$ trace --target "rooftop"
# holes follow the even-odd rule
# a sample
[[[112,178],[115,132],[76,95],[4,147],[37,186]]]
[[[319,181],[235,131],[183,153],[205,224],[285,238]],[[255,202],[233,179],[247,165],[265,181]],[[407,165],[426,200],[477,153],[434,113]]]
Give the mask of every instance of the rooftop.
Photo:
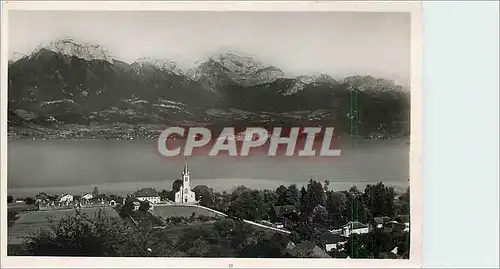
[[[321,235],[321,240],[326,244],[335,244],[341,242],[346,242],[347,240],[347,238],[338,234],[335,234],[330,232],[326,232]]]
[[[355,221],[354,222],[350,222],[344,225],[343,227],[349,226],[352,229],[359,229],[368,228],[368,226],[362,223]]]
[[[143,188],[141,189],[135,193],[135,197],[156,197],[158,196],[158,192],[153,188]]]

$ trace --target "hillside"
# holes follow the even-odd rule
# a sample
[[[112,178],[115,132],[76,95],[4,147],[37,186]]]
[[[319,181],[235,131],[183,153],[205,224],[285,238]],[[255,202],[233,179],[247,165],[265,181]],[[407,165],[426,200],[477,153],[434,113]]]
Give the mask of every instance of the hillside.
[[[216,54],[190,70],[180,70],[174,61],[143,57],[131,63],[120,61],[99,45],[87,44],[78,44],[71,40],[59,40],[38,48],[30,54],[9,62],[8,73],[9,138],[103,138],[114,132],[118,138],[124,138],[120,131],[129,130],[126,135],[131,138],[154,137],[164,125],[195,124],[227,125],[239,122],[244,125],[252,124],[293,125],[322,124],[336,127],[338,132],[360,135],[368,135],[374,132],[395,136],[409,133],[409,91],[391,81],[369,76],[355,76],[337,80],[326,74],[285,77],[283,71],[277,67],[265,64],[254,58],[233,53]]]

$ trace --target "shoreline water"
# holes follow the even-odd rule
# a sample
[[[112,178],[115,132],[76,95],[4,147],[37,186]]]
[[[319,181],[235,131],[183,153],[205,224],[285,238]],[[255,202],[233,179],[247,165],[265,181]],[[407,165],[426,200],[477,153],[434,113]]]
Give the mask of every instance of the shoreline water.
[[[90,184],[69,186],[26,187],[22,188],[8,188],[8,194],[17,197],[22,197],[33,196],[40,192],[59,195],[65,193],[69,193],[75,195],[79,195],[91,192],[94,187],[98,188],[100,193],[113,194],[123,196],[142,188],[151,187],[160,192],[164,189],[168,191],[172,188],[172,181],[163,181],[126,182]],[[266,179],[232,179],[228,178],[210,179],[198,179],[194,178],[192,188],[198,185],[206,185],[216,191],[220,192],[225,191],[229,192],[237,186],[243,185],[243,186],[254,189],[275,189],[282,185],[287,186],[295,183],[299,189],[307,184],[310,179],[306,179],[302,182],[290,182]],[[374,185],[380,182],[373,181],[343,182],[334,182],[330,181],[328,188],[329,190],[340,191],[348,190],[354,186],[363,191],[367,185]],[[409,185],[407,180],[399,181],[380,181],[387,186],[394,187],[395,191],[400,193],[404,192]]]

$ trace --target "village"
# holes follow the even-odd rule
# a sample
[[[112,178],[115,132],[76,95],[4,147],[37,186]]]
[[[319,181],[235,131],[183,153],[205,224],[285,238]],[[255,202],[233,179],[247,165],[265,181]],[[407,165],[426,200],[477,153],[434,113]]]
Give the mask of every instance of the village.
[[[99,208],[113,209],[114,214],[128,221],[133,226],[147,225],[152,229],[162,229],[167,230],[172,228],[172,223],[185,223],[189,225],[205,222],[214,222],[226,219],[243,222],[258,230],[292,237],[293,234],[303,237],[303,229],[309,230],[314,236],[305,240],[288,240],[285,252],[292,257],[333,258],[348,258],[349,239],[353,240],[353,236],[365,236],[376,233],[401,236],[410,232],[410,223],[409,214],[399,214],[395,216],[378,216],[362,221],[355,215],[348,219],[344,218],[333,221],[320,220],[321,210],[325,210],[325,206],[317,205],[311,211],[314,216],[304,219],[304,212],[308,210],[294,203],[288,204],[287,200],[294,194],[291,187],[276,191],[279,195],[277,201],[269,207],[266,213],[260,216],[253,216],[239,210],[248,206],[254,209],[260,205],[238,204],[243,197],[249,195],[245,187],[236,188],[228,205],[227,197],[211,193],[211,189],[203,185],[199,185],[192,189],[190,172],[186,163],[180,178],[174,182],[172,191],[164,191],[158,192],[155,188],[147,187],[128,194],[125,198],[107,194],[100,194],[96,187],[92,192],[76,195],[66,193],[60,196],[51,195],[43,192],[37,194],[34,199],[28,198],[21,200],[12,201],[11,205],[32,204],[30,211],[40,211],[49,214],[66,211]],[[400,250],[396,244],[391,249],[380,254],[386,258],[403,258],[409,255],[408,250]],[[15,232],[17,227],[22,227],[22,223],[18,225],[14,217],[12,228]],[[332,219],[332,212],[324,212],[324,218]],[[242,191],[240,198],[233,195],[238,191]],[[396,204],[402,197],[393,197]],[[285,199],[284,203],[279,201],[281,197]],[[30,212],[18,212],[22,215]],[[244,204],[251,202],[241,200]]]

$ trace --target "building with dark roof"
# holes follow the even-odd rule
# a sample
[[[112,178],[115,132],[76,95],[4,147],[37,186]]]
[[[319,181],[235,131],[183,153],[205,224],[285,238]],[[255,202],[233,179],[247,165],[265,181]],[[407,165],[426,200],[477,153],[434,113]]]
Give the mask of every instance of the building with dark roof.
[[[137,200],[142,201],[148,201],[153,204],[159,203],[160,202],[160,198],[157,191],[153,188],[143,188],[134,193],[134,196]]]
[[[335,234],[330,232],[326,232],[322,234],[321,235],[321,240],[325,245],[326,251],[328,252],[332,250],[333,249],[339,250],[343,250],[348,240],[348,238],[343,236],[339,234]]]
[[[301,243],[300,243],[290,250],[287,251],[289,255],[290,255],[296,258],[332,258],[327,253],[318,246],[315,242],[311,241],[305,241]]]

